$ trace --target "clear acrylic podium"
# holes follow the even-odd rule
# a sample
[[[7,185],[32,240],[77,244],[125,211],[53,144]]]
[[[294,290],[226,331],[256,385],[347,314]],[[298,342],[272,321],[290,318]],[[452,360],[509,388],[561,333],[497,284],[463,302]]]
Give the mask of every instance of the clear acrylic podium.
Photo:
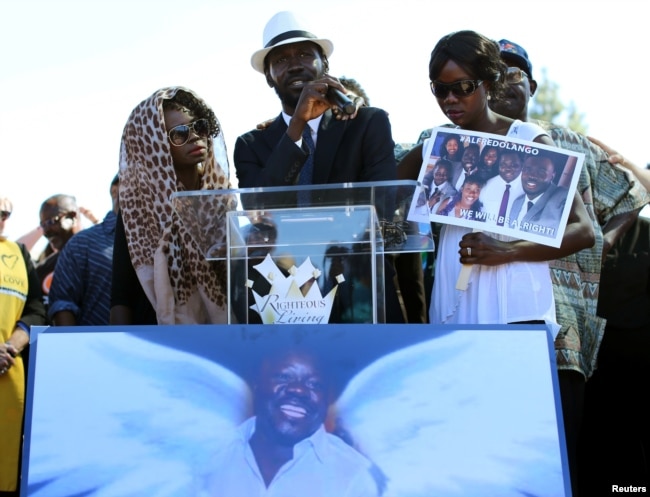
[[[416,181],[401,180],[388,182],[321,185],[204,191],[178,192],[172,196],[172,205],[205,257],[213,261],[226,261],[228,272],[229,323],[261,324],[385,323],[385,298],[385,269],[388,259],[402,252],[420,252],[433,250],[433,242],[429,226],[406,221],[406,215],[418,185]],[[309,200],[300,205],[297,193],[307,194]]]

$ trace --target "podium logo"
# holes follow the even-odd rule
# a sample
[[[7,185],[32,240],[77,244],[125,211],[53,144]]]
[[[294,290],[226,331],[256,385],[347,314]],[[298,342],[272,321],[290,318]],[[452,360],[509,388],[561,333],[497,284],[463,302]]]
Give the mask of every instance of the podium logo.
[[[264,324],[328,324],[330,317],[333,303],[339,284],[345,281],[343,275],[338,275],[336,279],[338,284],[333,287],[327,295],[322,296],[318,283],[321,271],[313,266],[309,257],[298,267],[292,266],[287,277],[274,262],[268,253],[265,258],[260,264],[253,266],[255,270],[267,280],[271,286],[267,295],[261,295],[252,289],[253,283],[250,279],[245,285],[252,290],[255,302],[250,308],[258,314]]]

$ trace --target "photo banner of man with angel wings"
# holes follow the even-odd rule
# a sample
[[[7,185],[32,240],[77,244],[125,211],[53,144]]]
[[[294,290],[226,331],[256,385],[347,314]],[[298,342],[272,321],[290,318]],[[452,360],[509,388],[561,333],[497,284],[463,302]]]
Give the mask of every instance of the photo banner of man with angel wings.
[[[137,326],[116,328],[52,327],[33,333],[27,403],[22,495],[32,497],[239,496],[272,493],[287,496],[481,497],[533,495],[537,497],[569,496],[568,474],[552,340],[546,327],[539,325],[513,325],[505,327],[447,327],[383,325],[281,326],[250,325],[246,326]]]
[[[584,154],[509,137],[445,127],[433,128],[431,137],[424,149],[424,159],[418,177],[419,184],[408,213],[408,220],[421,223],[434,222],[468,227],[480,231],[488,231],[555,247],[561,244],[584,159]],[[450,142],[456,142],[452,149],[446,145]]]

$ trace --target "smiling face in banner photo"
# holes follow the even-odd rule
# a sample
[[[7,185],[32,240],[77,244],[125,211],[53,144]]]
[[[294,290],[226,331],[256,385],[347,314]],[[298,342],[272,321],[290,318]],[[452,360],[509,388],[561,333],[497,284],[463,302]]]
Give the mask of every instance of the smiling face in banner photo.
[[[480,221],[482,219],[483,205],[480,199],[481,191],[485,184],[483,177],[477,173],[466,177],[460,187],[458,191],[453,197],[449,197],[442,201],[438,207],[432,212],[440,216],[452,216],[457,218],[461,218]]]
[[[345,495],[380,495],[386,497],[473,497],[565,496],[567,469],[559,418],[557,384],[551,359],[552,342],[544,326],[462,328],[419,326],[414,327],[347,325],[332,327],[250,325],[214,327],[128,327],[109,332],[86,328],[50,328],[38,335],[31,374],[26,436],[25,477],[30,497],[54,497],[89,494],[99,497],[148,495],[201,496],[240,496],[242,489],[282,490],[287,487],[316,497],[342,494],[341,489],[362,489]],[[280,440],[302,456],[286,466],[282,451],[267,452],[265,458],[251,457]],[[63,350],[79,359],[73,364],[60,366]]]
[[[265,494],[267,490],[279,495],[310,495],[317,496],[346,495],[379,496],[379,486],[373,477],[371,461],[338,436],[327,432],[325,426],[329,406],[334,401],[333,366],[317,349],[305,344],[277,348],[272,345],[264,352],[251,379],[254,415],[234,430],[233,437],[220,448],[216,448],[210,465],[213,469],[207,480],[208,493],[222,497]]]
[[[559,184],[556,178],[560,178],[568,167],[558,167],[555,162],[556,155],[549,151],[542,151],[539,155],[528,155],[524,160],[520,177],[524,193],[514,200],[510,217],[516,219],[520,230],[529,231],[536,231],[540,233],[551,233],[556,231],[561,222],[568,196],[569,189]]]
[[[429,221],[457,225],[497,233],[556,247],[560,246],[572,204],[565,200],[573,198],[584,158],[583,154],[541,144],[485,133],[444,128],[435,128],[423,156],[430,158],[437,157],[444,152],[442,144],[448,141],[450,135],[458,136],[464,148],[494,149],[499,157],[496,165],[499,174],[475,172],[483,177],[484,185],[480,187],[481,210],[467,208],[453,216],[448,216],[446,211],[441,211],[442,204],[430,213]],[[423,222],[412,204],[408,220]],[[425,165],[430,159],[423,162],[419,182],[423,181]]]

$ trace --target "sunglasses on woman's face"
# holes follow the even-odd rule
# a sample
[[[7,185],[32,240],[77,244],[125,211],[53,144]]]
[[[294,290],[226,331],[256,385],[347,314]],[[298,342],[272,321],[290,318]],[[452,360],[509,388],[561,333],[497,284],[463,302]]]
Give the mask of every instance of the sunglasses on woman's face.
[[[187,124],[178,125],[169,130],[168,135],[171,144],[175,146],[181,146],[187,143],[190,138],[190,133],[193,132],[200,137],[207,137],[210,133],[210,128],[208,120],[202,118]]]
[[[6,221],[11,215],[11,211],[1,210],[0,213],[0,220],[2,221]]]
[[[450,92],[456,97],[460,98],[472,95],[478,88],[482,84],[483,80],[462,80],[456,82],[447,84],[433,81],[430,84],[432,92],[436,98],[443,99],[447,97]]]

